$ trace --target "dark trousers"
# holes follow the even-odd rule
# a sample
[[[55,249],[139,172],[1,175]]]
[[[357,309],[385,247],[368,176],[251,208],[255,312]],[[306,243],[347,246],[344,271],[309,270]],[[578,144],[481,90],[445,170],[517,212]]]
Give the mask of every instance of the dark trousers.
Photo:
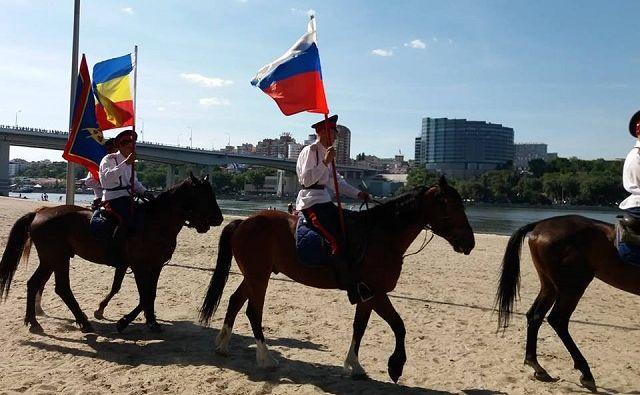
[[[122,225],[128,227],[132,226],[133,210],[133,198],[130,196],[125,196],[114,199],[105,202],[106,207],[117,216],[121,226]]]
[[[331,202],[324,203],[316,204],[308,208],[301,210],[304,216],[309,225],[313,228],[329,241],[333,255],[340,255],[343,253],[344,243],[344,238],[340,226],[338,207]]]

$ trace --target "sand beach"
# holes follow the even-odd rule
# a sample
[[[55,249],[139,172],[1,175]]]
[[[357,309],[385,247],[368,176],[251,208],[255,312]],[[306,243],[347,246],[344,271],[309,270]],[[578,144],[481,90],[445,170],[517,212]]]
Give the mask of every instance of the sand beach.
[[[0,307],[0,393],[97,393],[140,394],[168,393],[251,394],[315,393],[412,394],[447,393],[490,394],[499,393],[530,394],[585,393],[568,352],[548,324],[541,326],[538,346],[540,362],[558,382],[544,383],[533,380],[531,369],[523,365],[526,322],[524,315],[538,292],[538,279],[525,246],[523,250],[521,298],[512,325],[503,333],[496,333],[497,315],[492,309],[502,256],[508,237],[477,233],[475,250],[468,256],[457,254],[444,240],[437,237],[420,253],[407,258],[397,287],[390,297],[406,326],[407,363],[398,385],[392,382],[387,375],[387,360],[394,347],[394,335],[386,323],[373,313],[361,347],[360,361],[371,378],[356,382],[343,372],[342,365],[350,344],[354,310],[343,291],[313,289],[294,283],[282,275],[273,275],[267,293],[263,324],[268,346],[280,364],[276,371],[262,371],[256,367],[254,339],[245,314],[238,315],[230,345],[230,357],[214,354],[214,340],[220,328],[229,296],[241,279],[234,263],[223,299],[209,329],[197,324],[197,315],[214,266],[221,226],[202,235],[184,227],[174,257],[161,274],[155,310],[165,332],[158,334],[150,333],[140,317],[121,335],[115,330],[115,322],[139,302],[133,276],[127,274],[122,289],[105,311],[106,320],[94,320],[92,313],[111,285],[113,269],[75,258],[71,261],[71,286],[83,310],[90,318],[96,333],[84,334],[74,324],[71,313],[54,291],[53,279],[46,286],[42,303],[47,316],[38,318],[46,333],[32,335],[23,324],[27,281],[39,262],[34,248],[29,263],[18,268],[7,300]],[[571,319],[570,332],[590,364],[600,391],[612,393],[640,393],[640,304],[636,297],[594,280]],[[4,251],[9,230],[17,218],[43,203],[0,197],[0,248]],[[421,236],[410,247],[410,252],[419,249]]]

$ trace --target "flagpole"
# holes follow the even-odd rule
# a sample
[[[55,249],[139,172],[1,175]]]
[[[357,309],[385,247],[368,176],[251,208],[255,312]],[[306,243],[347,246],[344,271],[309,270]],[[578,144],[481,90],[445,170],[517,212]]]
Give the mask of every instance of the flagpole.
[[[343,212],[342,205],[341,206],[339,187],[337,176],[335,157],[332,160],[332,169],[333,179],[335,194],[336,201],[338,206],[339,216],[340,225],[343,237],[346,239],[346,231]],[[329,131],[328,122],[328,115],[326,112],[324,115],[324,120],[325,132],[330,140],[330,145],[333,146],[334,142]]]
[[[80,0],[75,0],[74,5],[74,19],[73,30],[72,49],[71,72],[70,97],[69,126],[69,131],[71,131],[73,113],[76,87],[78,71],[78,53],[79,31],[80,5]],[[73,162],[67,161],[66,186],[66,198],[65,203],[68,205],[74,205],[75,195],[75,187],[74,166]]]
[[[137,137],[136,127],[136,118],[137,110],[136,112],[137,98],[137,77],[138,47],[136,44],[134,47],[134,77],[133,90],[134,88],[133,97],[133,123],[132,128],[134,133]],[[131,176],[130,183],[132,192],[135,192],[135,187],[134,183],[135,177],[135,158],[131,166]],[[134,157],[136,151],[136,138],[133,142],[133,151]],[[133,204],[131,209],[132,215],[134,210]],[[132,199],[132,204],[134,201]]]

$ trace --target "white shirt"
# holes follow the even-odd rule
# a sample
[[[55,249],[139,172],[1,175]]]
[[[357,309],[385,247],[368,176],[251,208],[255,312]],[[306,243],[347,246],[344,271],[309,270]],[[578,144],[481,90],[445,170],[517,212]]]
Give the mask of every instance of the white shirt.
[[[640,141],[637,141],[633,149],[630,151],[625,160],[623,168],[623,187],[631,194],[627,198],[620,203],[619,208],[624,210],[627,209],[640,206]]]
[[[104,190],[103,195],[103,201],[109,201],[124,196],[129,196],[129,191],[126,189],[111,191],[107,190],[121,186],[126,187],[130,187],[131,171],[132,167],[124,161],[126,158],[119,152],[116,153],[108,154],[101,160],[99,172],[100,181],[101,185]],[[142,193],[146,190],[137,178],[137,174],[134,175],[134,193]]]
[[[103,189],[101,185],[99,180],[94,178],[91,172],[89,172],[85,178],[80,180],[84,182],[85,186],[92,189],[96,198],[102,198],[103,194]]]
[[[325,186],[325,189],[301,189],[298,194],[296,201],[296,209],[300,210],[308,208],[316,204],[321,203],[331,202],[332,199],[327,190],[329,188],[335,192],[334,187],[332,165],[326,166],[323,161],[327,149],[316,139],[316,142],[303,148],[297,160],[296,170],[300,184],[304,187],[316,184]],[[357,198],[357,194],[361,191],[346,182],[337,172],[340,194],[353,198]]]

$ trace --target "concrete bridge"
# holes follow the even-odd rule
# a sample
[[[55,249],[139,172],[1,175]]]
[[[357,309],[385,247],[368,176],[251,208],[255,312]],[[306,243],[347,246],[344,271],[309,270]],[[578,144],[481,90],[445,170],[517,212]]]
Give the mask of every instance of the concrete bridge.
[[[213,166],[226,165],[232,163],[261,166],[295,172],[296,160],[283,159],[254,155],[230,154],[225,152],[169,145],[150,142],[138,142],[136,146],[137,158],[147,161],[169,164],[167,175],[167,186],[175,184],[177,165],[192,165]],[[59,150],[63,150],[69,134],[62,131],[0,125],[0,195],[7,195],[9,186],[9,146],[18,146]],[[338,171],[349,181],[355,182],[361,179],[376,174],[374,170],[353,166],[337,165]],[[187,176],[184,174],[178,174],[178,180]]]

